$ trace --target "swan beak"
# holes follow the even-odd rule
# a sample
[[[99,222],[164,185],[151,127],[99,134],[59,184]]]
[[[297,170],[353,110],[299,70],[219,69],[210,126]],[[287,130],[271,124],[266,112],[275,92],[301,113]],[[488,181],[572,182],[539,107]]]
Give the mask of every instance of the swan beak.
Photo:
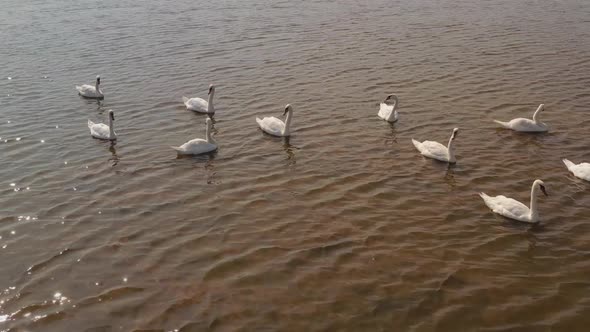
[[[543,193],[545,196],[549,196],[546,191],[546,190],[545,186],[541,185],[540,184],[540,188]]]
[[[109,114],[111,115],[111,119],[114,121],[115,120],[114,113]]]

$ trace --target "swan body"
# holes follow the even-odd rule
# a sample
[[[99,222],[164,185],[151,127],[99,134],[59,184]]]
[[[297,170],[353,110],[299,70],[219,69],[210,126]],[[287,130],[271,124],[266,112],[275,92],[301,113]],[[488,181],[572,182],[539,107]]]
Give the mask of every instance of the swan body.
[[[211,137],[212,122],[210,118],[206,118],[206,139],[202,139],[198,138],[197,139],[193,139],[177,147],[170,147],[175,150],[180,154],[187,155],[196,155],[211,152],[217,150],[217,144],[215,140]]]
[[[87,98],[100,99],[104,98],[104,95],[100,89],[100,76],[96,76],[96,82],[94,86],[85,84],[80,86],[76,86],[76,88],[80,96]]]
[[[117,138],[114,128],[113,124],[114,120],[114,113],[111,109],[108,112],[108,121],[109,125],[101,123],[94,123],[90,120],[88,120],[88,128],[89,126],[91,136],[99,139],[108,140],[116,140]]]
[[[286,116],[285,122],[275,117],[265,117],[261,119],[257,117],[256,120],[260,128],[265,132],[271,135],[276,136],[282,137],[286,136],[290,136],[290,126],[292,118],[293,109],[291,105],[287,104],[285,108],[283,115],[287,115]]]
[[[182,97],[184,103],[187,109],[193,111],[197,112],[202,113],[214,114],[215,112],[213,101],[214,96],[215,92],[215,86],[210,84],[208,92],[208,101],[198,97],[192,98]]]
[[[379,108],[378,116],[384,120],[392,123],[398,121],[398,113],[396,110],[399,104],[398,97],[392,94],[387,97],[380,105],[380,110]],[[393,106],[387,103],[393,99]]]
[[[430,158],[438,160],[443,162],[454,163],[456,162],[454,151],[453,143],[458,133],[459,128],[454,128],[447,147],[446,147],[440,143],[433,141],[428,141],[420,142],[414,139],[412,141],[417,150],[424,156]]]
[[[508,122],[504,122],[496,120],[493,121],[506,128],[521,132],[545,132],[549,130],[548,126],[544,123],[540,122],[539,117],[540,112],[544,111],[544,104],[540,104],[533,116],[533,119],[519,118],[514,119]]]
[[[569,171],[571,172],[577,177],[587,181],[590,181],[590,163],[585,163],[575,164],[567,159],[563,159],[562,161],[563,161]]]
[[[537,223],[539,220],[539,214],[537,208],[537,195],[539,188],[548,197],[543,181],[536,179],[533,184],[531,191],[531,195],[530,208],[517,200],[500,195],[493,197],[489,196],[483,192],[479,194],[481,196],[485,203],[493,212],[514,220],[530,223]]]

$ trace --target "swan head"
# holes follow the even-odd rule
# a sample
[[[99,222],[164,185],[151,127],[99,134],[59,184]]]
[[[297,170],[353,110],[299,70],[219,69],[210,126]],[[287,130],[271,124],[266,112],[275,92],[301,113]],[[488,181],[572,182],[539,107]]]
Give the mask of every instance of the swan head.
[[[100,84],[100,75],[97,75],[96,78],[96,84]]]
[[[208,95],[214,94],[215,90],[215,86],[212,84],[210,85],[209,86]]]
[[[540,111],[544,111],[545,105],[544,104],[540,104],[538,107],[539,112]]]
[[[545,196],[549,196],[546,190],[546,188],[543,181],[539,179],[537,179],[536,181],[535,179],[534,185],[539,187]]]
[[[114,114],[115,113],[111,110],[108,111],[109,118],[113,121],[115,120]]]
[[[388,101],[394,101],[392,102],[397,103],[397,95],[396,95],[392,93],[388,96],[387,97],[383,102],[383,103],[387,104]]]
[[[453,140],[457,137],[459,129],[460,128],[454,128],[453,131],[451,138]]]
[[[287,114],[288,112],[292,111],[292,106],[289,104],[288,103],[285,107],[284,111],[283,116]]]

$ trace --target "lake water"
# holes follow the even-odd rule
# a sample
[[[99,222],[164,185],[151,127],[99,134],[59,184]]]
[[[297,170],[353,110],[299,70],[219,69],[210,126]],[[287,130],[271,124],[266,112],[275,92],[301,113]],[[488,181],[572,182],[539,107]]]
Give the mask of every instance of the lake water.
[[[569,175],[560,158],[590,162],[590,1],[580,0],[473,0],[191,1],[60,1],[0,1],[0,331],[424,331],[587,331],[590,317],[590,184]],[[220,150],[209,156],[179,158],[170,147],[204,135],[206,117],[183,109],[182,95],[205,97],[210,83],[217,84],[214,135]],[[528,204],[532,181],[543,178],[550,196],[539,198],[541,223],[532,227],[493,215],[476,193],[511,196]],[[453,127],[461,128],[456,141],[457,164],[451,167],[419,156],[410,138],[447,142]],[[500,129],[491,120],[530,117],[540,102],[547,106],[541,117],[552,128],[548,134],[528,135]],[[293,134],[288,140],[266,136],[256,127],[255,116],[280,116],[287,102],[294,106]],[[105,121],[108,109],[114,109],[119,140],[115,145],[90,138],[86,120]],[[391,125],[377,118],[378,103],[393,92],[400,97],[400,121]],[[106,98],[102,102],[80,99],[73,86],[92,82],[99,73]]]

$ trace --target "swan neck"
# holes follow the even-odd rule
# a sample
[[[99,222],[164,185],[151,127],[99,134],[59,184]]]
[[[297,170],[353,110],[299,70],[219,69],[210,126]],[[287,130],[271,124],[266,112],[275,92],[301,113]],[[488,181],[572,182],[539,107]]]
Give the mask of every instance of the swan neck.
[[[530,210],[530,214],[531,222],[536,222],[538,218],[537,201],[537,199],[539,187],[536,183],[534,183],[531,190]]]
[[[540,112],[542,109],[543,108],[541,104],[537,109],[533,115],[533,121],[536,123],[538,123],[539,120],[538,119]]]
[[[115,138],[114,125],[112,118],[109,113],[109,139],[113,139]]]
[[[214,111],[214,106],[213,102],[214,94],[216,92],[212,91],[209,95],[208,97],[208,101],[207,112],[209,113],[213,113]]]
[[[447,148],[448,152],[448,158],[449,162],[455,162],[454,150],[453,143],[454,139],[453,138],[453,134],[449,140]]]
[[[399,100],[398,102],[398,97],[394,95],[395,96],[392,96],[393,101],[394,101],[392,106],[392,110],[388,117],[387,121],[393,120],[395,117],[395,113],[398,106]]]
[[[283,136],[284,134],[285,136],[290,134],[290,125],[292,117],[292,110],[289,110],[287,113],[286,117],[285,124],[283,132]]]
[[[394,101],[393,108],[394,112],[397,108],[399,104],[399,102],[398,97],[394,95],[392,98]]]
[[[216,143],[211,134],[211,126],[209,123],[206,127],[206,140],[207,142],[212,144],[216,144]]]

